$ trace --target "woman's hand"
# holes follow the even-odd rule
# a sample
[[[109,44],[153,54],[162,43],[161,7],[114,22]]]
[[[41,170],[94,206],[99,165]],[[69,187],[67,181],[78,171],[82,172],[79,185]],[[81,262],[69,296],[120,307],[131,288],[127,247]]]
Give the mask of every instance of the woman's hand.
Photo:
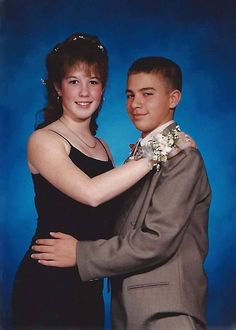
[[[177,147],[181,149],[184,149],[189,147],[196,148],[197,148],[197,146],[195,142],[190,136],[185,133],[181,131],[180,133],[179,131],[179,138],[177,142]]]
[[[192,147],[193,148],[197,149],[197,146],[194,140],[188,135],[182,131],[178,133],[179,138],[178,139],[177,144],[176,142],[176,147],[172,149],[168,156],[168,159],[173,157],[178,154],[181,150]]]

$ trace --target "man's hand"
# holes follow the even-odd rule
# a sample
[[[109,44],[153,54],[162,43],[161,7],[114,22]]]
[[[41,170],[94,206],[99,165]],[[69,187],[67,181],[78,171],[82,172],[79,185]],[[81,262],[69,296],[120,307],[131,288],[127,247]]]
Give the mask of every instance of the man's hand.
[[[32,250],[38,253],[34,253],[30,256],[34,259],[37,259],[39,263],[46,266],[61,267],[71,267],[76,265],[76,246],[78,241],[73,237],[69,235],[59,232],[55,233],[51,232],[50,234],[54,239],[40,239],[36,240],[36,245],[32,246]]]

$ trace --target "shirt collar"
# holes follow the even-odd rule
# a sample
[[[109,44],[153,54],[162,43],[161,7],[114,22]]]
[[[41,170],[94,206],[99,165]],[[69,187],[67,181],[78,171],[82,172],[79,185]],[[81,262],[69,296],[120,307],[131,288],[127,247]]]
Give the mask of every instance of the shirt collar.
[[[170,120],[172,121],[169,121],[162,125],[158,127],[148,134],[146,137],[142,138],[139,139],[141,146],[145,145],[149,140],[156,136],[160,133],[167,127],[171,124],[174,123],[174,120]]]

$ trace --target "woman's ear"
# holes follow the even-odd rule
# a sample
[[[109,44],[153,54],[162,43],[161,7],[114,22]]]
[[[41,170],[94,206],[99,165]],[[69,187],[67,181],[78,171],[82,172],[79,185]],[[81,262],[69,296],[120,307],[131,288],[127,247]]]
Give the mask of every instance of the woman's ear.
[[[181,92],[179,90],[175,90],[171,92],[170,95],[170,106],[169,104],[170,109],[175,109],[179,102],[181,98]]]
[[[53,83],[55,89],[59,97],[60,95],[61,97],[61,90],[59,85],[55,83]]]

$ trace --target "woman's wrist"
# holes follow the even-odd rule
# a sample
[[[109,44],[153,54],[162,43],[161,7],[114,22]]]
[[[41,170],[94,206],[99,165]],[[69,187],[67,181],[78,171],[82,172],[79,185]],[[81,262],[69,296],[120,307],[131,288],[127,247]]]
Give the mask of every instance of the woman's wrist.
[[[151,171],[156,164],[156,163],[153,159],[146,157],[142,157],[144,158],[141,158],[137,160],[132,160],[130,161],[134,161],[142,163],[142,166],[146,166],[144,167],[149,171]]]

